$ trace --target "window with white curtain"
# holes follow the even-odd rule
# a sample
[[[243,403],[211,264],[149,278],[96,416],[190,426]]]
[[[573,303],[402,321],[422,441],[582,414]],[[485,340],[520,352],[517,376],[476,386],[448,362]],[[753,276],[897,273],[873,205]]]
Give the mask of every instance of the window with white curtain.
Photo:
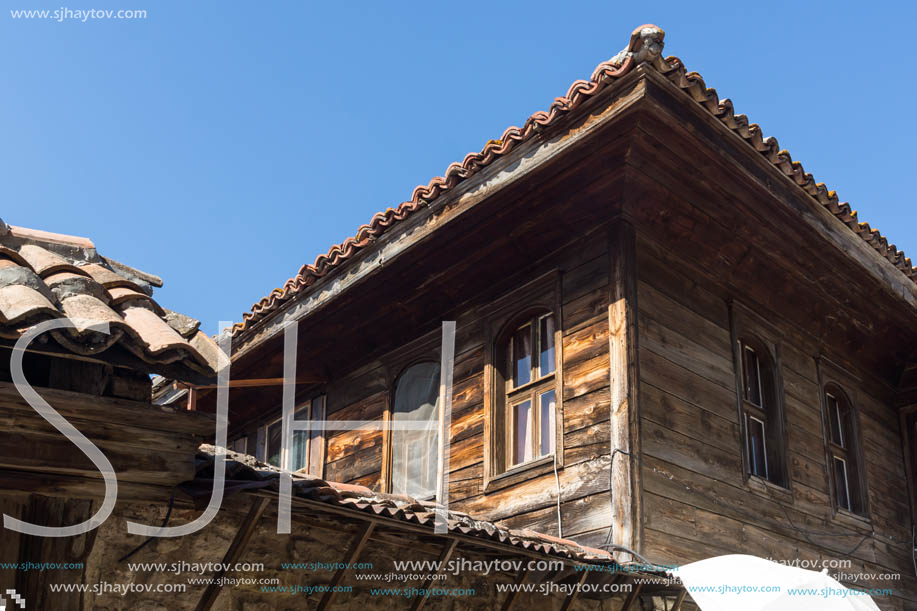
[[[438,409],[440,374],[440,364],[433,362],[423,362],[412,365],[400,374],[395,383],[392,420],[395,425],[391,434],[391,491],[396,494],[404,494],[421,500],[435,495],[436,487],[438,444]],[[397,423],[414,423],[418,430],[398,430]]]

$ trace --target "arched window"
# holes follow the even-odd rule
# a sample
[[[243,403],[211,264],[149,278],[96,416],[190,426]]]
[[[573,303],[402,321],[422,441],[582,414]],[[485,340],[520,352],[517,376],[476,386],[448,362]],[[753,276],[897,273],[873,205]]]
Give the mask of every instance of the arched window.
[[[829,476],[832,482],[834,499],[837,507],[858,514],[865,514],[865,500],[862,483],[862,472],[859,457],[857,428],[855,422],[855,415],[850,400],[841,388],[834,384],[829,384],[824,388],[825,429],[829,458]]]
[[[394,407],[391,418],[396,425],[391,434],[391,489],[393,493],[407,495],[421,500],[435,495],[436,485],[438,441],[438,405],[440,378],[440,365],[434,362],[422,362],[409,367],[397,378],[394,389]],[[398,430],[397,423],[414,423],[411,430]]]
[[[739,338],[740,359],[741,369],[743,428],[745,440],[745,450],[748,473],[785,486],[785,464],[783,444],[782,416],[778,402],[776,375],[773,356],[762,341],[750,336]]]
[[[556,328],[553,313],[544,313],[529,317],[510,327],[500,341],[498,356],[502,362],[501,374],[505,431],[505,468],[508,469],[555,453],[556,445],[556,408],[557,402],[555,376],[557,359],[555,347]]]

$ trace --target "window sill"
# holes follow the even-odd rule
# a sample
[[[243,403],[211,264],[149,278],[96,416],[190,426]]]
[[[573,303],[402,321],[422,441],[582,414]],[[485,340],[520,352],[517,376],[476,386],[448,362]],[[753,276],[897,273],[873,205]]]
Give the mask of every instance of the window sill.
[[[853,527],[871,527],[871,519],[867,516],[861,515],[842,508],[835,508],[834,520]]]
[[[554,455],[552,454],[534,460],[514,467],[504,472],[494,476],[485,484],[484,493],[496,491],[528,480],[547,473],[553,472],[554,464]],[[562,465],[558,463],[557,467],[559,472],[563,469]]]
[[[775,498],[791,505],[794,501],[794,495],[792,490],[786,487],[756,475],[749,474],[746,478],[746,488],[760,495],[769,498]]]

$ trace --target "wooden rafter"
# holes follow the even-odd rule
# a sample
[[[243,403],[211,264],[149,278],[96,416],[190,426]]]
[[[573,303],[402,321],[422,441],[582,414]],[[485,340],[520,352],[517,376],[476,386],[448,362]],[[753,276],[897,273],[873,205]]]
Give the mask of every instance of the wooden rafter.
[[[675,602],[673,607],[672,607],[671,611],[680,611],[682,604],[687,596],[687,589],[683,589],[678,595]]]
[[[284,384],[284,377],[275,378],[235,379],[229,380],[228,388],[241,388],[271,386],[275,386]],[[324,383],[328,381],[325,378],[316,376],[304,376],[296,379],[293,383],[298,385],[307,384]],[[185,388],[201,390],[210,390],[219,388],[219,384],[195,385],[180,382],[176,384],[180,388]]]
[[[336,595],[336,589],[343,581],[346,576],[349,572],[352,565],[356,562],[367,543],[375,528],[375,522],[368,522],[349,550],[343,564],[335,573],[317,608],[318,611],[323,611],[331,605]]]
[[[242,555],[256,529],[259,522],[269,504],[269,499],[262,497],[255,497],[249,512],[243,520],[221,563],[223,567],[234,565]],[[223,587],[218,584],[221,578],[229,572],[221,568],[215,574],[196,607],[196,611],[206,611],[210,609]]]
[[[630,611],[633,604],[637,599],[642,589],[643,585],[642,583],[635,583],[631,579],[632,588],[624,604],[621,609],[621,611]]]
[[[441,553],[438,562],[439,569],[437,575],[444,573],[444,567],[451,557],[458,544],[457,539],[451,539]],[[411,611],[420,611],[423,607],[428,597],[425,595],[419,595],[414,601],[411,607]],[[435,576],[432,574],[427,577],[422,586],[423,591],[429,590],[432,585]]]
[[[519,594],[520,587],[516,587],[512,591],[508,592],[507,596],[502,606],[502,611],[509,611],[517,598]],[[530,572],[526,567],[518,574],[514,584],[516,586],[522,586],[528,579]]]
[[[575,588],[570,591],[563,604],[561,611],[568,611],[572,608],[579,596],[582,587],[589,575],[589,570],[585,568],[580,576]]]

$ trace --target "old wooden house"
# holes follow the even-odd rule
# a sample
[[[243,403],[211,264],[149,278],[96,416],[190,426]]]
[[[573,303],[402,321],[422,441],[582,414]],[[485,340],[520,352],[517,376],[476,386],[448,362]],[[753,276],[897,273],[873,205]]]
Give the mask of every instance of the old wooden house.
[[[917,275],[906,257],[829,190],[677,58],[662,56],[663,32],[653,25],[636,29],[627,48],[551,104],[415,191],[409,201],[381,213],[263,299],[233,329],[233,379],[270,379],[283,375],[283,331],[291,321],[298,325],[296,418],[317,420],[433,421],[437,416],[441,323],[456,321],[449,462],[449,507],[502,525],[546,532],[592,546],[623,545],[656,562],[683,563],[725,553],[748,553],[785,561],[849,561],[848,580],[861,587],[893,589],[875,600],[885,610],[917,607],[912,541],[917,440]],[[289,458],[280,452],[280,387],[233,389],[230,395],[231,448],[329,480],[365,486],[377,492],[429,498],[435,487],[435,435],[394,430],[316,430],[300,437]],[[199,409],[212,409],[212,395],[198,394]]]
[[[532,531],[514,531],[456,512],[445,513],[446,532],[435,533],[433,506],[422,501],[299,473],[292,484],[291,532],[278,534],[278,470],[242,454],[226,452],[201,443],[214,436],[215,418],[203,411],[161,404],[193,388],[196,393],[217,383],[218,348],[193,319],[162,307],[153,294],[163,280],[99,254],[90,239],[11,226],[0,220],[0,514],[0,608],[115,611],[319,609],[379,609],[436,607],[447,601],[456,610],[535,605],[584,610],[633,608],[635,601],[654,605],[681,604],[687,593],[658,570],[621,571],[608,552]],[[448,569],[414,572],[393,591],[389,579],[398,560],[437,561],[500,564],[510,568],[458,572],[449,579],[448,594],[433,592]],[[130,524],[158,528],[198,526],[182,535],[153,539],[128,529]],[[23,524],[46,529],[87,525],[87,530],[59,536],[24,531]],[[505,591],[498,588],[525,584],[553,586],[546,592]],[[208,520],[202,507],[219,490],[220,510]],[[215,487],[217,468],[225,472],[225,486]],[[358,557],[364,570],[356,575],[350,566]],[[150,373],[169,375],[169,383],[159,376],[154,389]],[[590,587],[592,594],[580,596],[577,585]],[[243,385],[271,383],[248,379]],[[87,441],[100,453],[90,455]]]

